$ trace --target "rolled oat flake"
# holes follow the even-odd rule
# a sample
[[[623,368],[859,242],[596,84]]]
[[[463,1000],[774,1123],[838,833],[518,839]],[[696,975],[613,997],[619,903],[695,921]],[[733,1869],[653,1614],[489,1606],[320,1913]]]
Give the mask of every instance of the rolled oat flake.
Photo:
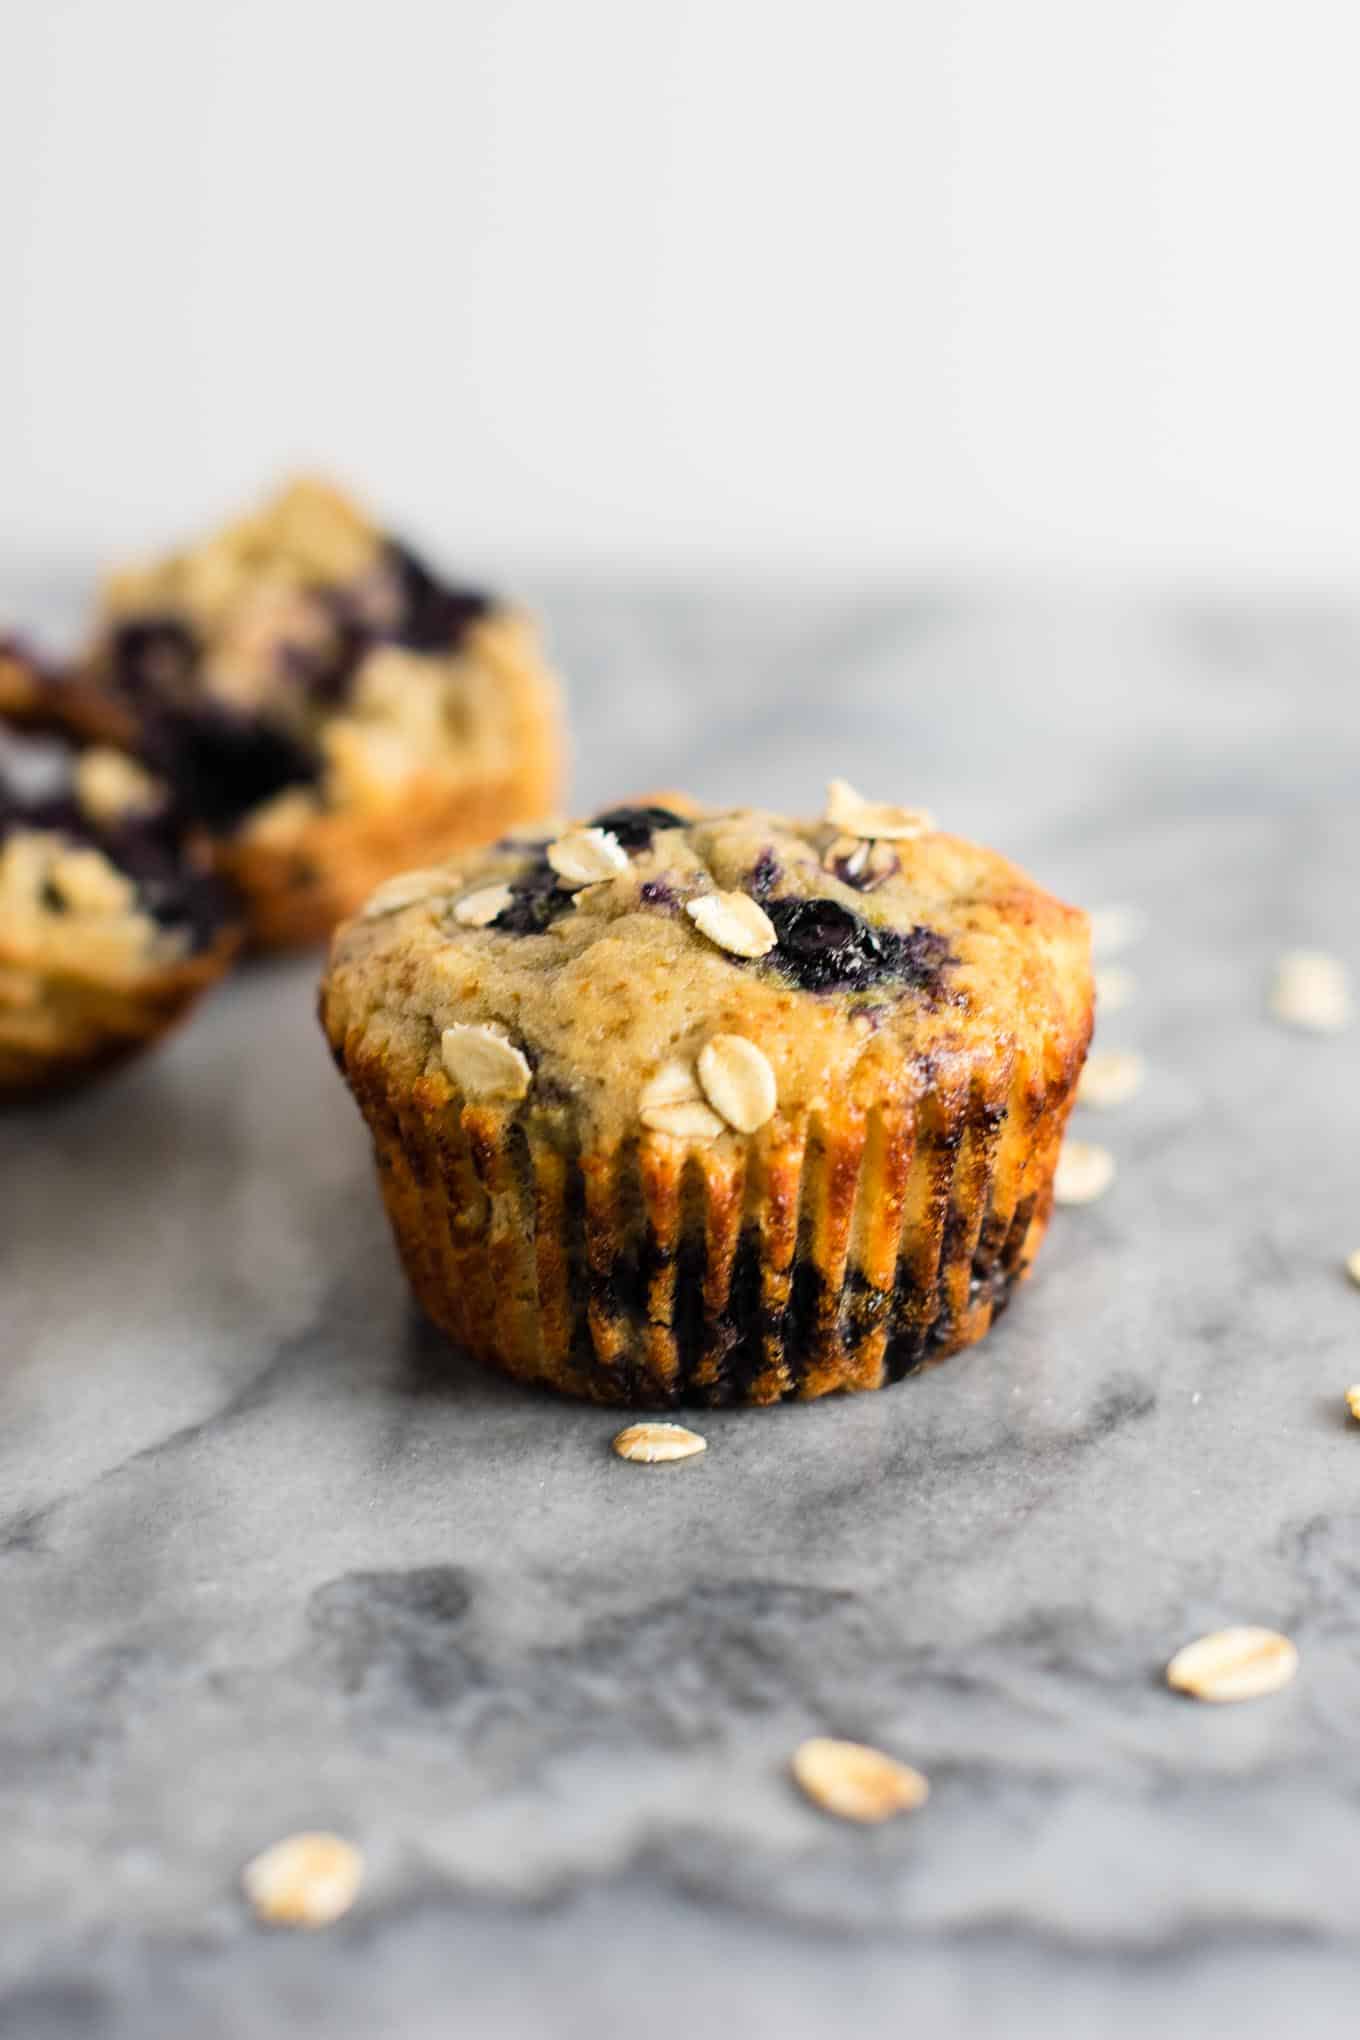
[[[1255,1626],[1238,1626],[1207,1634],[1179,1650],[1167,1666],[1166,1679],[1172,1688],[1204,1702],[1227,1703],[1264,1696],[1280,1689],[1292,1680],[1298,1668],[1298,1652],[1292,1641],[1278,1632]]]

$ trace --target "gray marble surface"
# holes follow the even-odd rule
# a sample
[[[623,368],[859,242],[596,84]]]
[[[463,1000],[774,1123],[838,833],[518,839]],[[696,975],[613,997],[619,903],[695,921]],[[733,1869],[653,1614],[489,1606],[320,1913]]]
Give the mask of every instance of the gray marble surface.
[[[1074,899],[1145,906],[1135,1002],[1100,1031],[1147,1054],[1145,1093],[1098,1124],[1121,1169],[1103,1204],[1059,1215],[1035,1281],[981,1348],[891,1392],[814,1406],[705,1415],[706,1458],[650,1473],[610,1457],[611,1415],[535,1398],[453,1361],[413,1317],[385,1233],[360,1126],[316,1034],[313,962],[246,970],[164,1054],[86,1097],[0,1120],[0,2031],[21,2037],[615,2035],[1143,2035],[1352,2034],[1360,1975],[1360,1437],[1342,1421],[1340,1391],[1360,1373],[1360,1304],[1339,1263],[1360,1241],[1358,1039],[1289,1036],[1264,1017],[1264,983],[1279,948],[1322,943],[1357,965],[1360,618],[1280,609],[811,596],[549,595],[558,652],[572,676],[581,803],[677,781],[711,797],[810,805],[834,768],[1008,849]],[[290,1936],[253,1925],[236,1892],[243,1859],[301,1825],[335,1826],[363,1844],[369,1876],[356,1911],[327,1934]],[[935,1786],[924,1812],[876,1833],[840,1828],[799,1801],[784,1775],[791,1745],[816,1729],[868,1737],[918,1762]],[[1217,1711],[1174,1700],[1159,1681],[1169,1651],[1201,1630],[1243,1618],[1286,1628],[1303,1652],[1298,1683],[1272,1701]]]

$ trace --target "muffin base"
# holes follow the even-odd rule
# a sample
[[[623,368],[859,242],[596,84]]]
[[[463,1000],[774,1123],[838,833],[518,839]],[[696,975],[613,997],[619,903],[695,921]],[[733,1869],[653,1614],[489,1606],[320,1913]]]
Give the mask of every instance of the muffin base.
[[[475,636],[477,655],[496,673],[505,692],[510,725],[505,744],[511,763],[456,776],[434,769],[412,776],[383,803],[315,812],[280,838],[246,829],[216,845],[217,864],[244,901],[253,946],[276,950],[310,946],[324,939],[339,922],[357,911],[381,882],[405,870],[443,862],[460,851],[487,843],[515,825],[538,820],[552,807],[561,786],[564,762],[557,684],[514,618],[482,626]]]
[[[531,1131],[501,1108],[461,1105],[438,1073],[402,1086],[380,1046],[358,1030],[332,1047],[369,1125],[398,1252],[418,1300],[435,1325],[471,1356],[517,1378],[604,1403],[641,1407],[772,1402],[881,1387],[980,1339],[1028,1273],[1049,1221],[1054,1169],[1086,1041],[1045,1071],[1009,1064],[941,1083],[938,1071],[918,1072],[912,1094],[868,1111],[843,1108],[798,1123],[781,1120],[750,1144],[724,1138],[705,1148],[646,1133],[611,1151],[591,1150],[562,1125]]]
[[[115,979],[44,966],[41,959],[0,942],[0,1106],[85,1083],[150,1049],[187,1016],[202,995],[225,973],[241,943],[238,930],[222,932],[211,947],[190,958]]]

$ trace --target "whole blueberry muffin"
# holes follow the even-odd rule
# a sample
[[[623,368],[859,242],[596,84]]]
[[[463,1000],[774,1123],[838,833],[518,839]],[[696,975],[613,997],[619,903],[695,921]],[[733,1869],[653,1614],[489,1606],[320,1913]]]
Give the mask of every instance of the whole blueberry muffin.
[[[74,1082],[131,1056],[165,1033],[224,971],[239,943],[239,911],[214,871],[208,847],[182,819],[166,787],[136,758],[100,739],[101,705],[44,672],[15,644],[0,641],[0,1100]]]
[[[872,804],[833,781],[825,820],[801,823],[762,811],[699,813],[674,805],[616,808],[551,840],[506,839],[474,861],[410,874],[382,889],[336,937],[321,995],[322,1025],[374,1138],[383,1193],[406,1271],[426,1312],[461,1347],[514,1375],[602,1401],[639,1404],[759,1402],[881,1386],[982,1336],[1029,1268],[1048,1222],[1057,1150],[1092,1030],[1088,924],[996,854],[937,831],[921,812]]]
[[[315,480],[302,480],[199,545],[109,579],[88,670],[95,683],[122,704],[144,747],[215,834],[219,861],[246,900],[254,940],[272,947],[317,940],[389,874],[443,849],[481,841],[551,806],[561,769],[558,692],[527,617],[486,594],[446,582],[340,493]]]

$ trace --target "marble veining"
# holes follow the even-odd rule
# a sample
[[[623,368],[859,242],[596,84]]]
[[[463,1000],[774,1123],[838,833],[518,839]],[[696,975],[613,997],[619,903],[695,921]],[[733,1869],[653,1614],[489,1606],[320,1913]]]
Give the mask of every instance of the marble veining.
[[[1271,959],[1287,945],[1334,948],[1358,974],[1360,616],[1234,607],[548,590],[546,607],[573,690],[580,808],[666,788],[810,808],[831,769],[1004,847],[1073,899],[1144,906],[1135,1000],[1098,1037],[1145,1053],[1149,1081],[1131,1105],[1081,1120],[1120,1163],[1104,1202],[1058,1215],[1036,1279],[981,1347],[881,1395],[767,1412],[703,1412],[709,1453],[674,1469],[624,1466],[607,1449],[618,1416],[529,1396],[457,1362],[412,1314],[384,1230],[361,1128],[314,1027],[315,962],[255,966],[227,987],[165,1054],[86,1097],[0,1119],[0,1821],[0,2032],[34,2040],[567,2034],[942,2035],[1350,2034],[1360,1968],[1353,1872],[1360,1836],[1360,1437],[1340,1399],[1360,1370],[1360,1301],[1340,1263],[1360,1243],[1358,1037],[1283,1033],[1264,1012]],[[333,1825],[363,1845],[369,1878],[353,1915],[323,1935],[269,1934],[248,1919],[235,1880],[252,1852],[298,1825]],[[876,1833],[842,1829],[800,1801],[784,1775],[792,1743],[818,1729],[877,1740],[930,1774],[925,1810]],[[1297,1684],[1267,1703],[1215,1711],[1172,1699],[1159,1672],[1178,1643],[1238,1618],[1286,1628],[1303,1652]]]

